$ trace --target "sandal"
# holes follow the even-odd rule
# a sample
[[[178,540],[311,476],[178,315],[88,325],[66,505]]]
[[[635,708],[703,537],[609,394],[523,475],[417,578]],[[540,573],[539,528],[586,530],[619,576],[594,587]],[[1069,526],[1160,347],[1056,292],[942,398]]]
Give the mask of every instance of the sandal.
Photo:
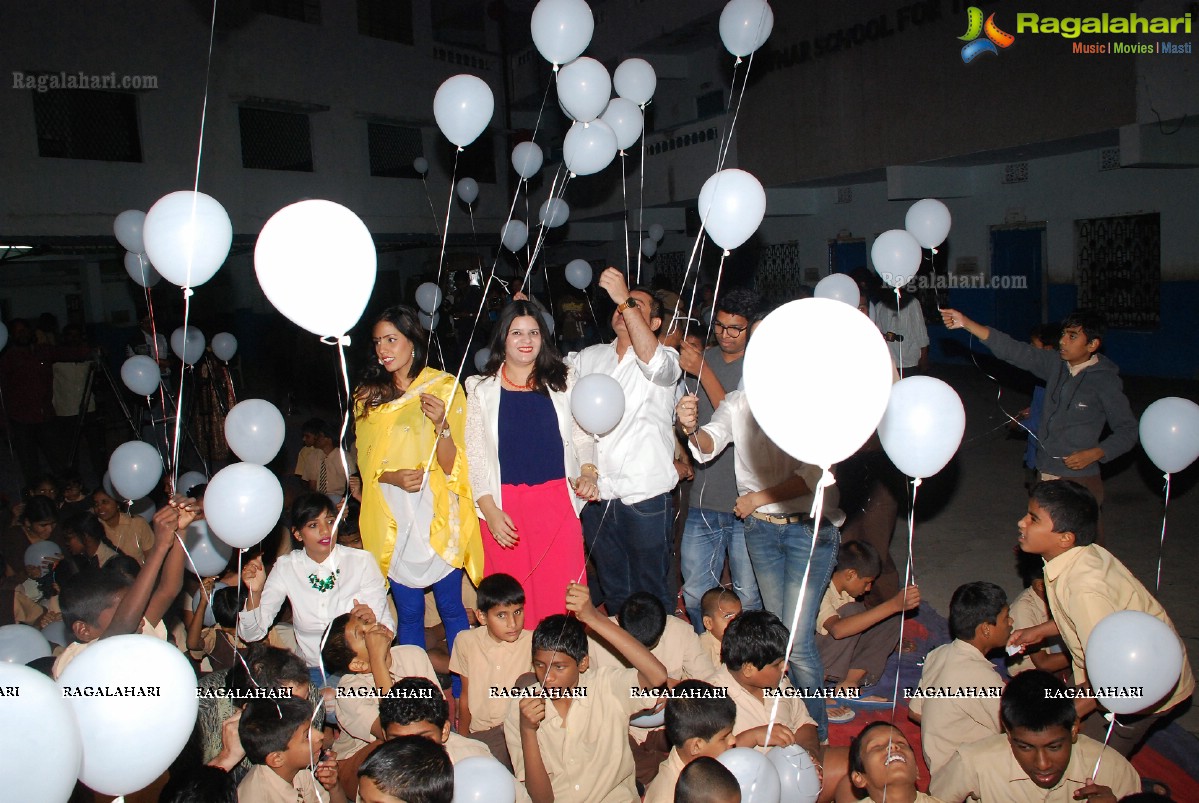
[[[830,724],[842,724],[847,723],[855,719],[857,714],[853,709],[843,705],[836,705],[829,701],[826,705],[826,709],[827,719]]]

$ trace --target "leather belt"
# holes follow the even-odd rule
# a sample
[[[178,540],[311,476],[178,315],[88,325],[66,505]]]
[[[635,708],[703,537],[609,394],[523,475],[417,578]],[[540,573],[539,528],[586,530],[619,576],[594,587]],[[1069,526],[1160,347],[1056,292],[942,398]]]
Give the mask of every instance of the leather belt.
[[[756,511],[751,514],[754,518],[773,524],[782,525],[804,522],[812,520],[809,515],[801,513],[782,515],[774,515]]]

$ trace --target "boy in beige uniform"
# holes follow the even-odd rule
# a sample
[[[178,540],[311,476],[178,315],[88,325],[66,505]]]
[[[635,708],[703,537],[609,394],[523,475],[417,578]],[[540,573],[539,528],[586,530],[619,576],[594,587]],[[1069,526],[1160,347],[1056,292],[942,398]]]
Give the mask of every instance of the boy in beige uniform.
[[[1050,622],[1044,578],[1044,561],[1038,556],[1022,551],[1017,553],[1017,564],[1026,588],[1011,604],[1010,611],[1013,622],[1013,631],[1035,627]],[[1021,652],[1008,656],[1007,663],[1009,677],[1036,668],[1055,674],[1070,669],[1069,653],[1065,650],[1060,638],[1045,641],[1038,650]]]
[[[1059,634],[1071,655],[1075,684],[1088,689],[1085,646],[1093,629],[1103,618],[1117,611],[1132,610],[1150,614],[1176,631],[1166,611],[1128,569],[1107,550],[1093,543],[1097,533],[1098,505],[1088,489],[1067,479],[1039,483],[1033,490],[1026,515],[1019,521],[1019,549],[1044,558],[1047,601],[1055,618],[1044,624],[1012,633],[1011,644],[1027,647]],[[1107,743],[1126,757],[1131,754],[1155,722],[1192,697],[1196,683],[1184,648],[1182,670],[1176,686],[1160,701],[1148,701],[1143,713],[1130,716],[1120,715]],[[1108,729],[1095,698],[1078,698],[1074,703],[1085,733],[1102,740]]]
[[[721,666],[721,642],[728,625],[742,610],[741,600],[734,591],[718,586],[706,592],[701,598],[702,619],[705,631],[699,638],[702,646],[717,667]]]
[[[311,707],[307,701],[292,697],[274,700],[250,700],[238,722],[238,735],[247,756],[253,766],[238,786],[238,803],[346,803],[346,798],[337,782],[336,761],[332,758],[320,759],[322,736],[311,724]],[[310,767],[316,767],[315,776]],[[317,784],[325,788],[318,791]]]
[[[1079,732],[1079,723],[1065,683],[1045,671],[1031,670],[1013,678],[1002,694],[1001,718],[1005,732],[961,747],[946,765],[933,775],[930,792],[948,803],[960,803],[963,799],[1020,803],[1072,803],[1077,800],[1115,800],[1140,791],[1142,781],[1126,759]],[[1098,774],[1094,778],[1096,764],[1100,757]]]
[[[703,756],[717,758],[734,745],[733,732],[736,716],[736,705],[726,696],[718,697],[719,689],[711,684],[697,680],[684,680],[673,689],[676,695],[667,701],[665,709],[666,737],[672,748],[666,760],[662,762],[655,778],[646,790],[644,803],[673,803],[677,781],[684,768],[693,761]]]
[[[921,725],[921,741],[926,764],[933,774],[949,760],[958,746],[1000,733],[999,700],[1004,681],[985,655],[1003,646],[1012,632],[1005,591],[994,584],[975,581],[959,587],[951,599],[949,627],[955,640],[930,652],[925,660],[919,686],[909,701],[910,717]]]
[[[547,616],[533,633],[533,664],[538,683],[521,691],[529,696],[512,699],[505,723],[505,734],[517,778],[524,781],[532,799],[565,803],[639,803],[634,774],[634,764],[627,737],[628,717],[647,707],[647,700],[632,693],[632,688],[659,688],[668,681],[665,667],[644,646],[595,610],[586,586],[570,584],[566,598],[566,610],[575,614]],[[590,667],[584,624],[616,648],[635,668],[624,670]]]

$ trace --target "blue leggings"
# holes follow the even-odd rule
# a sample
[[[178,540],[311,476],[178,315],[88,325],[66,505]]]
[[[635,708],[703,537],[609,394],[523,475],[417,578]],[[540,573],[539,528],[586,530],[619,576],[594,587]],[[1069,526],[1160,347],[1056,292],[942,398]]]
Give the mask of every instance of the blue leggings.
[[[409,587],[389,579],[390,588],[397,610],[397,642],[403,645],[413,645],[426,648],[424,621],[425,605],[425,589]],[[451,654],[456,636],[470,627],[462,598],[462,569],[455,569],[431,587],[438,612],[443,622],[448,648]],[[461,680],[455,675],[452,680],[454,697],[460,697]]]

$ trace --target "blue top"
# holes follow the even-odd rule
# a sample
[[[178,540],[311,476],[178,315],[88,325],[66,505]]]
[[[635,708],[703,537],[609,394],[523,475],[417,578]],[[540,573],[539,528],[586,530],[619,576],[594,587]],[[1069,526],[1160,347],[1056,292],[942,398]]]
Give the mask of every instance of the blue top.
[[[565,477],[564,455],[558,421],[553,403],[549,397],[537,392],[512,391],[501,388],[498,423],[498,440],[501,483],[505,485],[538,485]]]

